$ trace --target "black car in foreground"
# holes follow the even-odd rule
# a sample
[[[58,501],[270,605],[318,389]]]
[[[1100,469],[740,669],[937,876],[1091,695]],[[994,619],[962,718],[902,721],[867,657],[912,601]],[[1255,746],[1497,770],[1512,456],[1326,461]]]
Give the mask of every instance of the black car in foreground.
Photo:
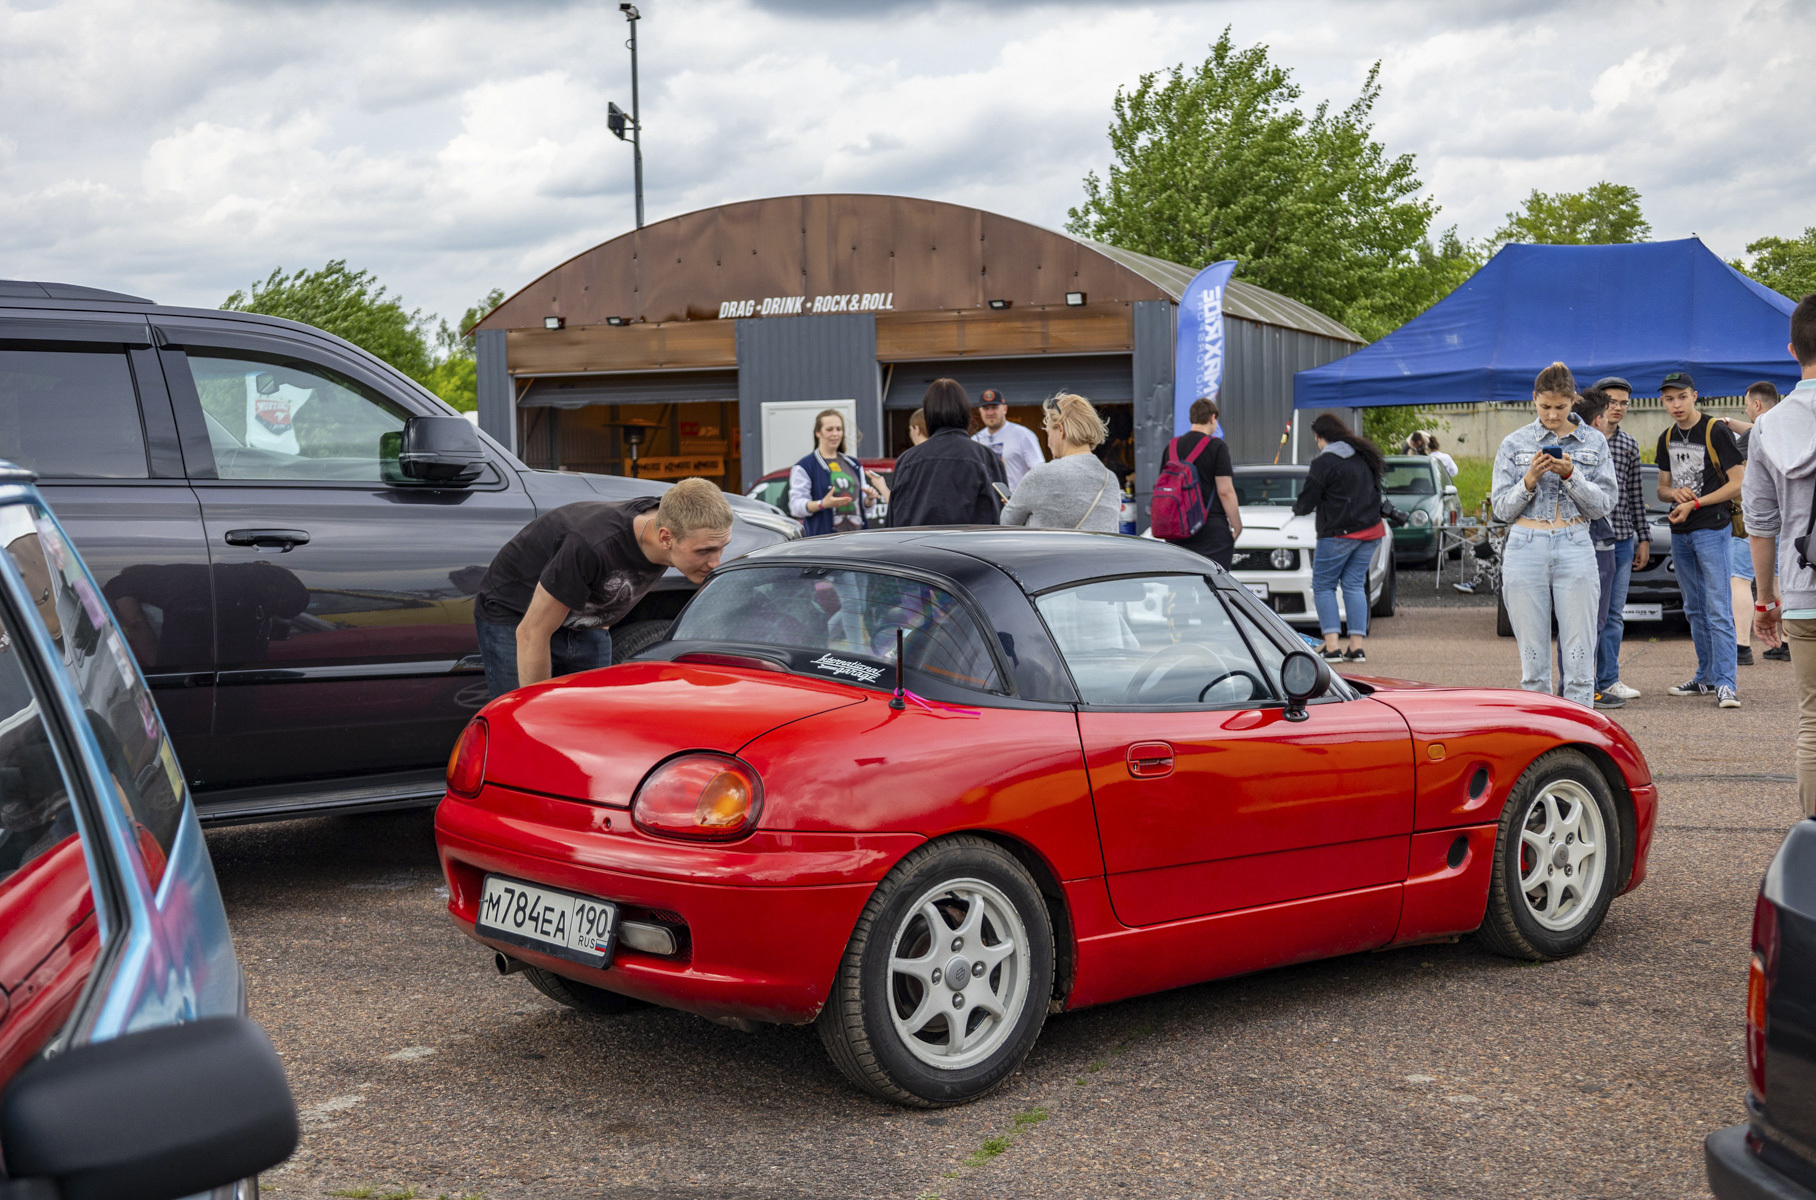
[[[1745,1019],[1748,1089],[1745,1121],[1713,1133],[1705,1140],[1705,1162],[1710,1189],[1719,1200],[1816,1200],[1816,821],[1804,820],[1793,826],[1766,873],[1755,908]]]
[[[442,796],[444,763],[462,727],[489,698],[478,658],[472,597],[495,552],[537,514],[570,502],[659,494],[668,484],[610,476],[532,470],[425,389],[369,353],[315,328],[257,314],[176,308],[73,285],[0,281],[0,456],[37,472],[41,492],[73,539],[102,591],[84,603],[110,606],[154,694],[203,821],[254,820],[318,811],[430,803]],[[695,588],[672,570],[614,632],[614,653],[625,658],[661,638]],[[765,503],[727,495],[740,519],[725,557],[798,536],[799,527]]]

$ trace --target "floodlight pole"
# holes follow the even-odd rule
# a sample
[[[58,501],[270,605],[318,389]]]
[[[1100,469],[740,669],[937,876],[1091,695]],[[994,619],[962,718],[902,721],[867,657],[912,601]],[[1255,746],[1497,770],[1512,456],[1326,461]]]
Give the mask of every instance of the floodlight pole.
[[[633,154],[636,227],[640,230],[644,225],[643,168],[640,145],[640,130],[637,48],[637,23],[641,15],[634,5],[622,2],[619,6],[629,23],[630,35],[628,42],[631,58],[632,107],[631,120]]]

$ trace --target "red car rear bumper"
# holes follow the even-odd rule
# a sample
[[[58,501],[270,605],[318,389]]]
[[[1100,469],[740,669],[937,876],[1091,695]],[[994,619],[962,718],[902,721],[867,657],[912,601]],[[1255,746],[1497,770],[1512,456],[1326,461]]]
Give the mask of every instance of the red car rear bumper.
[[[563,976],[646,1001],[710,1017],[733,1017],[792,1024],[812,1022],[822,1008],[857,918],[883,874],[923,839],[914,834],[758,834],[729,845],[688,844],[649,836],[632,828],[626,811],[488,786],[477,801],[444,798],[435,818],[438,850],[449,887],[449,913],[464,933],[482,943]],[[488,872],[679,916],[686,923],[687,951],[679,957],[656,956],[622,946],[604,971],[487,938],[475,929],[479,893]]]

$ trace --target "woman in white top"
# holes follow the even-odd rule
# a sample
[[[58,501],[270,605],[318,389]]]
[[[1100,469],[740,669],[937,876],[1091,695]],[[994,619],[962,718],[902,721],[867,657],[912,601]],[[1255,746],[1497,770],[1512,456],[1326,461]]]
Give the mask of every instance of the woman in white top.
[[[1118,530],[1122,494],[1116,476],[1091,452],[1107,438],[1107,430],[1091,402],[1077,394],[1061,393],[1046,401],[1044,425],[1052,460],[1031,468],[1021,479],[1001,515],[1000,524],[1113,533]]]

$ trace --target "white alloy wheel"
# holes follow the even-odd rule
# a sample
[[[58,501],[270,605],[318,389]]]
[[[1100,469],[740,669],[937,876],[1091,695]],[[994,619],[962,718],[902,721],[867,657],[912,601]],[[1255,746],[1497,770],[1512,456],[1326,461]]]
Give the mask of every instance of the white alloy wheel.
[[[888,1005],[895,1032],[903,1047],[924,1064],[943,1070],[959,1070],[989,1059],[1014,1032],[1029,998],[1030,956],[1029,935],[1012,901],[993,884],[974,877],[939,882],[918,898],[898,924],[889,942]]]
[[[1607,868],[1606,835],[1601,808],[1583,784],[1568,778],[1553,778],[1532,798],[1520,826],[1519,889],[1530,917],[1547,930],[1563,933],[1572,930],[1594,910]]]

